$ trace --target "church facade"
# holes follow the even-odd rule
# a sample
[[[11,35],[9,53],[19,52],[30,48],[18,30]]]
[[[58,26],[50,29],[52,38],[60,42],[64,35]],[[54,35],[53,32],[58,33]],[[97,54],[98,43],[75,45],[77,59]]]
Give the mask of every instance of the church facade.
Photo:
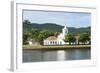
[[[65,36],[66,35],[68,34],[68,29],[66,25],[65,25],[63,29],[62,28],[62,33],[60,33],[57,37],[53,36],[51,36],[43,40],[43,45],[63,45],[67,43],[64,42]]]

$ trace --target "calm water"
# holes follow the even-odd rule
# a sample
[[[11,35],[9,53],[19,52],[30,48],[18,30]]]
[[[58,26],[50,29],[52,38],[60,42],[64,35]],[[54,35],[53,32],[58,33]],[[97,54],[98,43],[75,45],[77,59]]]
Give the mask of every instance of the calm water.
[[[34,50],[36,51],[32,50],[23,50],[23,62],[34,62],[47,61],[54,61],[67,60],[79,60],[90,59],[91,57],[90,49],[68,49],[64,50],[41,50],[43,51],[39,50],[40,51]]]

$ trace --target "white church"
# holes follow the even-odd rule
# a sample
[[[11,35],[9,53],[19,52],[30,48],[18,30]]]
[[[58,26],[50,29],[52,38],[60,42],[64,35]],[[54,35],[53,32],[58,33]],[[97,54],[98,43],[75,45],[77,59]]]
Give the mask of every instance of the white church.
[[[53,36],[51,36],[43,40],[43,45],[63,45],[67,43],[64,42],[65,36],[66,35],[68,34],[68,29],[66,25],[65,25],[63,29],[62,28],[62,33],[60,33],[57,37]]]

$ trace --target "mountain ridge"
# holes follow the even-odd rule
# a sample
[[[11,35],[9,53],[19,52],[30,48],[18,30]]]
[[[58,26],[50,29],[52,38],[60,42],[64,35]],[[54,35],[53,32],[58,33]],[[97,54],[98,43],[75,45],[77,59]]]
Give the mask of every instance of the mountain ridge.
[[[30,24],[23,23],[23,30],[24,32],[28,32],[35,28],[41,30],[45,29],[50,31],[57,32],[62,32],[62,28],[65,26],[58,25],[60,24],[52,23],[45,23],[41,24],[35,23],[28,23]],[[73,34],[84,32],[89,32],[90,34],[91,28],[90,26],[87,27],[82,27],[78,28],[74,27],[68,27],[67,26],[69,33],[75,33]]]

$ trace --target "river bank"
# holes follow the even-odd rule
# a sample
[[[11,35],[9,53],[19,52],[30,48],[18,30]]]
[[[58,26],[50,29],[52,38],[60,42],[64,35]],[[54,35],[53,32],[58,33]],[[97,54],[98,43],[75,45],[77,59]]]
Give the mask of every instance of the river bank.
[[[23,50],[59,50],[68,49],[72,49],[73,47],[73,49],[77,48],[81,49],[86,48],[90,48],[92,46],[90,45],[64,45],[60,46],[62,45],[58,46],[40,46],[42,45],[33,46],[35,45],[31,46],[27,45],[23,45]]]

